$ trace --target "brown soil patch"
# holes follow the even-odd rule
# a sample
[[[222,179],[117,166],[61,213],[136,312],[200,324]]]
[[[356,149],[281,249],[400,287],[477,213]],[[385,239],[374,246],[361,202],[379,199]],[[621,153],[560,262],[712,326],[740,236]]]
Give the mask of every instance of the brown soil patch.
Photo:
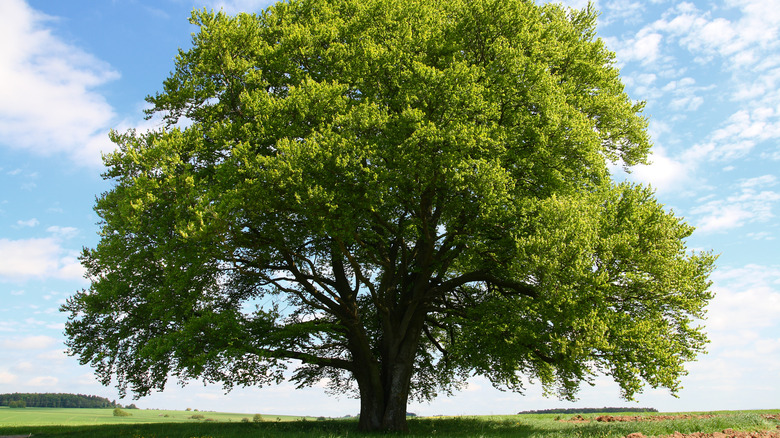
[[[707,433],[700,432],[689,434],[684,434],[677,432],[671,435],[665,435],[656,438],[780,438],[780,425],[778,425],[777,430],[757,431],[747,432],[730,429],[726,429],[721,432]],[[678,415],[674,416],[668,415],[646,416],[618,416],[604,415],[589,419],[585,418],[580,415],[577,415],[566,421],[580,423],[589,421],[608,422],[652,421],[674,420],[681,419],[703,419],[716,417],[713,415],[702,415],[698,416],[690,415]],[[766,419],[780,421],[780,414],[766,414],[761,416]],[[623,438],[650,438],[639,432],[627,435]]]
[[[677,432],[671,435],[666,435],[658,438],[780,438],[780,430],[776,431],[765,431],[745,432],[735,431],[731,429],[726,429],[721,432],[707,433],[700,433],[684,434]],[[625,438],[648,438],[647,436],[641,433],[633,433],[626,436]]]
[[[628,422],[651,421],[661,421],[687,419],[706,419],[716,417],[713,415],[664,415],[642,416],[621,416],[603,415],[589,419],[580,415],[576,415],[568,420],[561,420],[565,421],[578,423],[594,421],[601,422]]]

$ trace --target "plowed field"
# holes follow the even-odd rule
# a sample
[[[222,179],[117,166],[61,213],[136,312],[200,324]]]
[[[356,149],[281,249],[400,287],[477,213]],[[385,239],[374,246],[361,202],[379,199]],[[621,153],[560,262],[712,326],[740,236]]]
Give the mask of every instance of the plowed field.
[[[653,421],[704,419],[714,418],[716,415],[663,415],[641,416],[621,416],[603,415],[591,418],[586,418],[580,415],[576,415],[567,420],[561,420],[564,421],[578,423],[584,423],[593,421],[598,422],[630,422]],[[679,432],[669,435],[663,435],[656,438],[780,438],[780,425],[778,425],[776,430],[752,431],[736,431],[732,429],[726,429],[720,432],[708,433],[696,432],[698,433],[684,434]],[[780,414],[766,414],[761,417],[771,420],[780,421]],[[637,432],[625,436],[625,438],[649,438],[645,435]]]

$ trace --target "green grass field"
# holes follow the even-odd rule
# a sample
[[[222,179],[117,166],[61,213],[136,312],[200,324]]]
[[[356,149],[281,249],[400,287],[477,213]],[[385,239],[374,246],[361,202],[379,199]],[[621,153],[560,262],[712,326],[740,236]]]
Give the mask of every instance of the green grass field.
[[[32,408],[18,409],[0,408],[0,436],[31,434],[35,437],[207,438],[230,437],[282,437],[286,438],[309,437],[333,438],[338,437],[372,437],[385,434],[366,434],[358,432],[356,420],[344,419],[319,421],[315,418],[263,415],[263,423],[243,422],[243,418],[252,419],[253,414],[144,410],[129,410],[133,415],[129,417],[113,417],[111,409],[72,409]],[[730,429],[745,431],[776,430],[780,421],[766,418],[761,414],[779,414],[780,410],[765,411],[715,412],[711,418],[696,418],[653,421],[604,423],[595,421],[577,422],[559,421],[568,419],[572,416],[551,414],[472,417],[417,418],[409,420],[410,433],[403,436],[413,438],[468,437],[570,438],[623,437],[631,433],[640,432],[647,436],[669,435],[678,432],[684,433],[703,432],[710,433]],[[194,414],[201,414],[205,419],[197,420],[189,418]],[[594,419],[598,414],[583,415],[587,419]]]
[[[58,425],[76,426],[93,425],[154,423],[241,422],[243,418],[247,418],[251,421],[254,414],[225,413],[209,412],[129,409],[123,410],[132,415],[127,417],[113,417],[113,409],[35,408],[13,409],[5,407],[0,407],[0,430],[13,426],[35,426]],[[303,417],[285,416],[263,416],[264,421],[298,421]],[[204,415],[203,420],[192,420],[192,415]],[[317,418],[309,417],[305,419],[313,422]]]

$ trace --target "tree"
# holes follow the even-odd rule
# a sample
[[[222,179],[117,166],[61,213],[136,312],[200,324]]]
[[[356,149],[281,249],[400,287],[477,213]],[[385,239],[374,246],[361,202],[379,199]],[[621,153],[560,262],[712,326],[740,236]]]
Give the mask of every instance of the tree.
[[[118,407],[115,407],[113,411],[113,416],[118,417],[123,417],[132,416],[132,414],[125,411]]]
[[[27,406],[25,401],[23,400],[17,400],[13,401],[9,401],[8,404],[9,408],[26,408]]]
[[[708,276],[715,260],[711,254],[688,252],[684,241],[694,229],[662,206],[648,187],[611,181],[608,163],[644,164],[650,148],[642,106],[626,96],[612,54],[595,35],[596,12],[589,8],[580,11],[523,0],[294,0],[274,5],[259,15],[193,12],[191,21],[200,27],[190,49],[181,51],[161,93],[149,96],[149,116],[162,115],[163,124],[156,131],[111,133],[118,149],[104,158],[112,188],[97,199],[95,210],[102,220],[99,243],[80,257],[92,285],[65,303],[69,352],[94,368],[101,381],[142,396],[164,388],[169,377],[222,383],[228,390],[236,385],[263,385],[281,381],[292,362],[291,379],[303,386],[324,380],[334,392],[350,391],[361,399],[360,428],[367,430],[405,430],[408,397],[427,399],[456,390],[472,375],[484,375],[498,387],[522,392],[525,377],[540,382],[549,393],[574,400],[579,385],[602,373],[613,377],[629,400],[646,385],[677,390],[686,363],[702,352],[707,340],[698,322],[710,297]]]

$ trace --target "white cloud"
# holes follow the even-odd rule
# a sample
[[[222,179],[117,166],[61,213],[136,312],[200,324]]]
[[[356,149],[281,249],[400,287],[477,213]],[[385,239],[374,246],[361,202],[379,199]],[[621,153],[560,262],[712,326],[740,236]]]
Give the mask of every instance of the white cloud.
[[[6,371],[4,371],[0,370],[0,384],[11,384],[16,382],[17,378],[17,376]]]
[[[733,333],[737,328],[755,330],[771,327],[780,326],[780,322],[777,317],[780,312],[780,268],[776,266],[766,266],[750,264],[745,266],[736,268],[721,268],[713,272],[711,276],[714,286],[715,297],[709,307],[707,327],[712,330],[727,333]]]
[[[58,340],[49,336],[41,335],[29,336],[22,338],[7,339],[2,341],[2,346],[7,349],[14,350],[35,350],[46,349],[58,343]]]
[[[55,387],[59,383],[59,379],[55,377],[51,376],[41,376],[30,379],[26,384],[30,386],[41,387]]]
[[[68,227],[52,226],[47,228],[47,231],[60,238],[67,239],[75,237],[79,233],[78,229],[73,227]]]
[[[39,238],[12,240],[2,238],[0,242],[0,259],[5,260],[0,266],[0,279],[22,279],[34,277],[41,278],[47,278],[78,279],[83,278],[84,270],[78,262],[76,252],[65,250],[55,238]]]
[[[274,0],[206,0],[206,8],[212,8],[219,11],[221,9],[230,14],[235,14],[241,12],[258,12],[263,10],[275,2]],[[198,7],[202,7],[202,3],[198,3]]]
[[[591,0],[563,0],[556,2],[568,7],[578,9],[583,9],[588,6],[589,3],[592,3],[597,10],[601,10],[599,4],[599,0],[589,1]]]
[[[714,271],[712,275],[714,297],[708,307],[707,321],[705,325],[711,344],[707,347],[710,354],[697,363],[691,364],[691,379],[712,385],[730,385],[723,391],[734,391],[733,395],[723,394],[732,398],[747,394],[754,395],[758,400],[764,397],[754,393],[754,389],[769,389],[775,391],[767,382],[772,381],[780,370],[777,355],[780,351],[780,339],[778,335],[780,324],[776,316],[780,313],[780,267],[750,264],[740,267],[723,267]],[[723,375],[728,375],[729,379],[724,380]]]
[[[646,28],[639,31],[634,38],[621,39],[613,38],[604,38],[610,48],[616,52],[618,62],[622,64],[628,62],[637,61],[643,64],[649,64],[655,62],[660,57],[663,35]]]
[[[694,79],[689,77],[685,77],[679,80],[672,81],[662,88],[663,91],[672,94],[671,101],[669,105],[671,109],[677,111],[681,110],[688,111],[695,111],[703,104],[704,99],[696,94],[711,87],[697,87]]]
[[[748,232],[747,237],[754,240],[765,240],[769,241],[775,239],[774,235],[768,232],[755,232],[753,233],[749,233]]]
[[[651,107],[660,103],[665,105],[663,111],[684,112],[697,112],[711,104],[726,108],[723,101],[729,98],[738,103],[730,116],[708,135],[703,135],[693,143],[709,147],[709,152],[701,160],[733,160],[744,157],[768,142],[780,140],[780,59],[776,56],[780,48],[780,13],[775,0],[732,0],[726,2],[725,7],[703,11],[690,1],[675,4],[662,14],[661,18],[619,38],[605,38],[616,52],[619,63],[637,62],[646,67],[626,76],[626,82],[639,97],[649,100]],[[698,85],[691,76],[697,74],[697,70],[690,68],[690,57],[675,52],[676,46],[684,49],[713,74],[697,77],[697,81],[712,81]],[[780,159],[780,151],[762,150],[762,156],[772,159]],[[676,159],[681,162],[691,163],[681,154]],[[659,84],[659,78],[668,78],[666,85]],[[717,94],[703,93],[717,88]],[[723,77],[722,73],[730,73],[731,78]]]
[[[680,187],[686,186],[693,176],[692,167],[689,163],[668,156],[662,147],[655,147],[650,158],[651,164],[647,165],[638,165],[632,168],[631,179],[637,182],[650,185],[656,190],[661,192],[673,190],[679,190]]]
[[[776,4],[770,5],[762,5],[762,1],[748,0],[731,2],[731,6],[739,9],[738,19],[732,21],[722,17],[713,18],[710,12],[702,12],[690,3],[682,3],[665,13],[663,18],[652,24],[648,30],[662,32],[678,40],[681,46],[705,60],[718,55],[729,60],[727,67],[737,69],[763,60],[765,54],[778,47],[778,31],[780,27],[780,16],[777,12]]]
[[[743,156],[747,153],[758,143],[774,139],[780,139],[780,114],[771,108],[761,106],[754,109],[743,109],[732,114],[726,122],[725,126],[713,132],[712,140],[719,145],[712,158],[728,160]],[[780,105],[780,99],[777,104]]]
[[[25,322],[25,326],[29,327],[37,325],[39,326],[44,325],[47,323],[45,321],[37,320],[33,318],[27,318],[23,321]]]
[[[13,368],[14,370],[22,372],[27,372],[33,370],[34,367],[32,363],[27,361],[23,361],[16,364]]]
[[[749,223],[764,222],[774,217],[772,210],[775,203],[780,200],[780,193],[769,191],[756,192],[750,189],[743,189],[742,192],[723,199],[711,200],[692,209],[691,214],[699,216],[696,226],[698,233],[725,231],[729,229],[741,227]]]
[[[91,165],[100,164],[100,151],[114,149],[107,137],[107,131],[115,115],[113,109],[94,88],[120,77],[118,73],[105,63],[54,36],[46,26],[52,19],[32,9],[23,0],[4,0],[0,5],[0,40],[6,42],[0,46],[0,136],[5,147],[25,149],[41,154],[66,153],[76,162]]]
[[[772,191],[767,189],[777,184],[777,178],[773,175],[766,175],[743,180],[737,186],[739,192],[722,199],[714,199],[713,195],[700,199],[700,204],[692,209],[691,214],[699,216],[696,227],[698,232],[703,233],[724,231],[729,229],[738,228],[750,223],[765,222],[775,217],[773,213],[774,206],[780,199],[780,193]]]
[[[98,385],[100,384],[94,375],[90,373],[86,373],[88,374],[83,374],[78,377],[75,381],[77,383],[81,385]]]
[[[47,361],[63,361],[69,357],[64,349],[59,349],[55,350],[51,350],[40,354],[36,356],[39,359],[43,359]]]
[[[755,187],[771,187],[777,185],[777,178],[773,175],[764,175],[759,177],[751,178],[743,180],[740,184],[740,187],[744,189],[751,189]]]
[[[606,19],[601,22],[605,25],[614,20],[617,19],[630,23],[635,23],[641,21],[643,13],[645,9],[643,2],[630,0],[612,0],[605,3],[604,8]]]
[[[737,327],[749,327],[753,329],[772,327],[778,325],[777,316],[780,312],[780,293],[764,285],[755,287],[742,291],[734,291],[720,287],[715,287],[716,296],[710,307],[707,327],[715,331],[721,331],[727,334],[732,333]],[[750,340],[748,336],[739,336],[743,345]]]
[[[23,221],[24,220],[18,220],[16,224],[21,227],[34,227],[38,225],[39,225],[39,221],[35,218],[31,218],[31,219]]]

